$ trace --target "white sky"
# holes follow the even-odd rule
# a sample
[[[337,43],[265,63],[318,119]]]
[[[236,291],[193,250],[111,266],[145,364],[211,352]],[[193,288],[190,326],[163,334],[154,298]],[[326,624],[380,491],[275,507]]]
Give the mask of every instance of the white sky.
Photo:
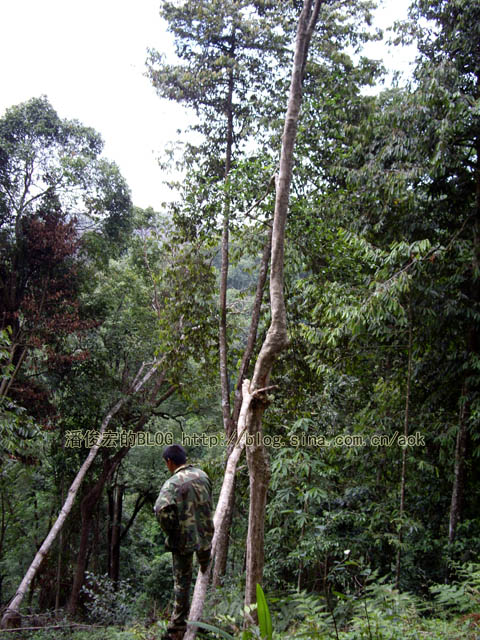
[[[98,131],[105,141],[104,155],[118,164],[132,191],[134,205],[159,209],[167,194],[161,182],[164,178],[158,166],[157,159],[166,143],[175,138],[177,129],[185,126],[185,114],[180,106],[158,98],[148,79],[144,76],[147,47],[168,51],[171,47],[171,37],[166,34],[159,17],[160,0],[15,0],[0,0],[0,58],[3,62],[0,81],[0,117],[7,107],[44,94],[61,118],[76,119]],[[383,9],[378,12],[378,26],[383,28],[395,20],[405,18],[409,0],[385,0]],[[366,52],[373,57],[384,58],[387,65],[405,69],[413,54],[396,50],[393,58],[387,58],[386,49],[376,46]]]

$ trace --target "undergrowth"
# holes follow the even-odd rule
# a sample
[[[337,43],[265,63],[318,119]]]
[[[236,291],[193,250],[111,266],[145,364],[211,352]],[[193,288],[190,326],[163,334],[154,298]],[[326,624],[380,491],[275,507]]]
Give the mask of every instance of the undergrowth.
[[[273,631],[269,630],[267,640],[444,640],[449,637],[458,640],[479,640],[480,634],[480,564],[470,563],[453,568],[456,577],[447,584],[437,584],[430,588],[432,599],[424,600],[412,594],[399,591],[381,579],[373,580],[357,593],[347,595],[334,592],[328,602],[322,595],[303,592],[267,597],[266,603],[273,619]],[[22,640],[51,640],[58,638],[69,638],[73,640],[158,640],[164,632],[167,621],[161,620],[147,626],[133,622],[122,629],[115,627],[95,627],[76,631],[70,627],[68,631],[46,629],[22,633]],[[220,590],[211,596],[214,605],[208,610],[213,614],[207,622],[218,627],[218,631],[209,630],[199,633],[199,638],[260,638],[259,629],[251,629],[247,635],[241,629],[243,607],[240,589],[232,590],[229,584],[228,596]],[[18,635],[0,631],[0,640],[12,640]]]

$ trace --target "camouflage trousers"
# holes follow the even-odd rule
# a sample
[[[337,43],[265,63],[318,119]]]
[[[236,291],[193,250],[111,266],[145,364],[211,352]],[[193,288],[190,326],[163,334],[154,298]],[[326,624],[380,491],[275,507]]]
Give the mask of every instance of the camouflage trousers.
[[[192,579],[193,567],[193,553],[181,554],[172,552],[172,559],[174,586],[174,606],[170,622],[168,628],[168,632],[184,632],[186,629],[186,622],[188,617],[190,604],[190,591]],[[208,563],[210,556],[210,550],[197,552],[197,557],[201,567]]]

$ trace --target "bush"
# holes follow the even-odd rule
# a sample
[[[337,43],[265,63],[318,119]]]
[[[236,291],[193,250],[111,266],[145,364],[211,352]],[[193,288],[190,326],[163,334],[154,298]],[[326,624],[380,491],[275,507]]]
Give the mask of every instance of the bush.
[[[127,580],[118,581],[116,590],[112,580],[106,575],[98,576],[90,572],[86,572],[86,584],[82,588],[82,592],[88,596],[86,607],[89,613],[89,618],[92,622],[96,622],[107,625],[124,625],[133,617],[134,597],[133,589]]]

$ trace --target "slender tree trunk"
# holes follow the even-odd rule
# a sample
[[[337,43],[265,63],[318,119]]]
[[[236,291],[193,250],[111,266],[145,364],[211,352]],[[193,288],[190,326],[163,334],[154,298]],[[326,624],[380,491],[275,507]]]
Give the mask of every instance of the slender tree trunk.
[[[152,489],[150,488],[144,492],[139,494],[135,503],[134,509],[132,514],[128,522],[125,527],[121,531],[119,540],[120,544],[125,537],[130,529],[142,507],[144,506],[148,499],[153,497]]]
[[[219,530],[217,543],[216,547],[214,567],[213,571],[212,584],[213,588],[220,586],[226,571],[228,555],[230,534],[233,518],[233,514],[235,502],[235,477],[232,488],[230,493],[228,502],[226,503],[225,512],[225,525]]]
[[[401,486],[400,491],[400,504],[399,513],[400,525],[398,540],[398,546],[396,562],[395,582],[395,586],[398,590],[400,577],[401,555],[401,546],[403,542],[403,526],[402,521],[405,509],[406,468],[406,460],[407,446],[404,446],[402,452]],[[409,327],[408,350],[407,381],[405,399],[404,430],[405,441],[407,439],[409,430],[409,411],[411,388],[412,366],[412,351],[413,333],[411,307],[409,302]]]
[[[301,560],[300,558],[298,575],[297,582],[297,591],[299,592],[301,591],[301,587],[304,567],[302,558]],[[304,519],[301,529],[299,542],[301,544],[304,538],[305,532],[305,521]],[[303,511],[306,515],[308,512],[308,494],[304,499]],[[308,473],[307,480],[308,486],[310,486],[311,480],[311,469]]]
[[[114,489],[112,533],[111,540],[111,547],[109,573],[109,577],[114,583],[116,590],[119,578],[120,560],[121,523],[122,518],[123,498],[125,487],[124,485],[116,485]]]
[[[90,501],[88,507],[82,504],[81,513],[81,526],[80,541],[76,559],[76,567],[70,596],[67,607],[67,611],[70,617],[75,614],[77,606],[79,594],[84,581],[84,577],[87,566],[87,562],[88,546],[92,515],[90,511],[91,505]]]
[[[270,227],[264,247],[260,264],[254,303],[252,311],[251,322],[245,350],[244,351],[235,389],[235,398],[232,416],[232,421],[236,429],[242,404],[242,391],[243,385],[255,346],[264,291],[267,278],[271,252],[273,227]]]
[[[264,560],[264,521],[268,488],[270,477],[270,469],[268,455],[262,440],[263,435],[262,426],[262,419],[266,406],[266,401],[264,397],[253,402],[251,407],[252,418],[249,422],[249,436],[254,438],[254,444],[246,445],[247,461],[250,474],[249,486],[250,490],[250,495],[248,529],[246,547],[246,568],[245,605],[256,603],[256,585],[262,583]],[[246,619],[249,623],[254,621],[251,615],[246,614]]]
[[[290,186],[292,177],[293,155],[302,98],[302,85],[309,44],[318,18],[321,0],[304,0],[302,11],[298,23],[291,82],[283,135],[279,174],[276,193],[272,240],[270,286],[271,324],[257,360],[249,393],[257,395],[256,401],[250,405],[247,423],[255,444],[247,449],[247,459],[250,475],[250,498],[249,523],[247,537],[247,557],[245,599],[245,604],[248,608],[256,602],[256,584],[262,583],[264,558],[264,521],[269,472],[267,453],[263,444],[262,418],[265,407],[265,396],[258,391],[268,386],[270,375],[274,362],[278,355],[287,345],[286,313],[283,287],[284,283],[284,252],[285,230],[289,202]],[[246,624],[256,622],[256,614],[246,614]]]
[[[249,333],[238,376],[235,392],[235,399],[230,423],[236,433],[242,402],[242,387],[253,352],[256,340],[262,302],[268,271],[268,267],[271,251],[272,229],[270,227],[261,260],[254,303],[253,308]],[[235,497],[235,487],[233,486],[226,508],[224,524],[218,535],[218,539],[212,583],[214,587],[218,586],[225,573],[228,554],[229,535],[233,516]],[[229,456],[236,442],[230,440],[227,449],[227,455]]]
[[[49,551],[71,510],[78,491],[87,472],[96,457],[100,444],[101,438],[110,422],[131,396],[135,394],[150,380],[157,370],[160,361],[155,361],[144,375],[145,363],[141,366],[129,390],[110,410],[103,419],[99,432],[99,440],[91,449],[70,487],[64,504],[54,524],[34,558],[30,566],[20,584],[14,597],[5,611],[0,624],[0,628],[8,628],[11,622],[18,620],[19,609],[25,595],[43,560]]]
[[[55,614],[57,618],[59,614],[60,604],[61,579],[62,573],[62,559],[64,547],[63,527],[60,531],[59,544],[57,560],[56,580],[55,603]],[[64,503],[64,476],[62,472],[61,489],[61,502]]]
[[[114,487],[110,486],[107,490],[107,503],[109,519],[108,523],[107,536],[107,563],[108,571],[110,571],[110,567],[112,562],[112,540],[113,524],[114,502]]]
[[[456,443],[454,467],[454,480],[452,490],[449,524],[449,535],[448,537],[450,545],[455,541],[457,526],[461,519],[461,514],[463,503],[465,476],[465,463],[467,438],[466,401],[465,396],[467,387],[463,386],[461,402],[459,413],[459,422]]]
[[[227,313],[227,292],[229,261],[229,241],[230,203],[229,175],[231,167],[233,146],[233,127],[234,121],[233,104],[234,78],[232,66],[229,73],[227,101],[226,109],[227,113],[227,129],[226,152],[224,175],[224,182],[225,192],[221,249],[220,291],[219,300],[220,313],[219,330],[219,359],[223,424],[227,440],[229,440],[235,427],[231,418],[230,391],[228,368]],[[221,534],[221,542],[215,565],[214,584],[219,584],[225,572],[228,553],[228,539],[231,522],[231,516],[233,512],[234,492],[227,507],[227,517],[225,529]],[[235,53],[232,41],[230,56],[233,62]]]
[[[237,433],[243,434],[244,430],[256,429],[261,423],[270,371],[276,356],[287,345],[286,316],[283,292],[283,264],[285,227],[293,162],[293,152],[301,101],[303,72],[310,39],[317,21],[321,1],[305,0],[299,22],[290,94],[283,138],[272,235],[270,288],[271,324],[256,363],[253,379],[251,385],[246,378],[242,385],[242,401],[238,422]],[[214,556],[220,529],[221,531],[226,520],[229,495],[233,491],[235,470],[244,446],[244,436],[238,439],[228,459],[221,491],[214,518],[215,530],[212,546],[212,554]],[[210,574],[210,568],[204,573],[199,573],[196,583],[189,618],[191,622],[200,621]],[[260,565],[263,573],[263,562],[258,563],[258,559],[263,557],[263,544],[260,556],[252,554],[250,558],[250,579],[253,575],[252,566],[257,570]],[[256,504],[261,504],[262,482],[253,481],[255,490],[259,489],[259,493],[253,498]],[[193,640],[196,635],[196,626],[190,626],[185,636],[185,640]],[[256,595],[252,598],[250,588],[245,603],[250,604],[255,601]],[[254,517],[252,521],[263,523],[263,513],[259,518]],[[254,411],[249,410],[254,399],[256,406]],[[255,461],[260,457],[257,450],[253,457]],[[252,533],[249,521],[249,537],[252,541]],[[265,468],[262,481],[265,486]],[[247,564],[247,582],[249,568]],[[260,458],[265,461],[263,454]]]
[[[97,502],[95,509],[93,520],[93,529],[89,551],[87,558],[87,567],[91,566],[91,571],[97,574],[99,573],[101,560],[100,555],[100,524],[102,504],[102,495]],[[90,558],[92,557],[91,564],[90,566]]]
[[[227,287],[229,263],[229,238],[230,206],[229,175],[231,167],[233,140],[233,100],[234,80],[232,67],[229,74],[227,102],[227,130],[226,153],[224,176],[225,193],[221,250],[220,295],[219,350],[222,409],[224,428],[228,440],[232,432],[232,426],[230,412],[230,395],[228,369],[227,324]],[[234,59],[234,50],[231,50],[231,58]]]

